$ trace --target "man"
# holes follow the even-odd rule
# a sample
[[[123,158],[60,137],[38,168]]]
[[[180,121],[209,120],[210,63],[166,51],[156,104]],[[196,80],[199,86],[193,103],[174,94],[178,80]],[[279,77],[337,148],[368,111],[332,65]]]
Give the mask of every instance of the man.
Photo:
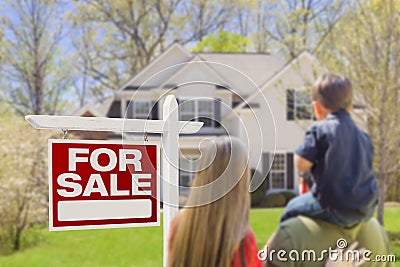
[[[360,247],[366,250],[357,253],[353,248],[349,253],[343,252],[343,258],[337,260],[337,261],[349,259],[357,266],[357,262],[362,260],[366,262],[361,266],[370,267],[390,267],[394,266],[392,262],[384,262],[378,261],[384,256],[391,255],[388,238],[384,230],[374,217],[351,228],[347,228],[323,221],[304,216],[299,216],[287,220],[279,225],[278,229],[269,240],[261,255],[265,260],[265,266],[270,267],[302,266],[313,267],[317,267],[325,266],[327,259],[331,258],[334,263],[338,256],[338,248],[345,249],[355,241],[358,241]],[[353,259],[351,254],[358,254],[358,260],[356,255]],[[345,266],[340,263],[332,266]]]

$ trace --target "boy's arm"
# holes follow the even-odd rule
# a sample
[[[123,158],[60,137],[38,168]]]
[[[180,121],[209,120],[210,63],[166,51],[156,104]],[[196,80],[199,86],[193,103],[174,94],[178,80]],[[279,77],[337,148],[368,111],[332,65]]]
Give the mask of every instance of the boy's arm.
[[[310,170],[313,165],[314,164],[310,161],[296,154],[295,155],[295,165],[297,169],[304,172],[305,171]]]
[[[317,161],[318,155],[322,155],[324,154],[322,150],[327,146],[324,143],[323,133],[321,133],[319,125],[315,124],[308,128],[305,134],[304,141],[295,151],[295,164],[296,168],[302,172],[308,171]]]

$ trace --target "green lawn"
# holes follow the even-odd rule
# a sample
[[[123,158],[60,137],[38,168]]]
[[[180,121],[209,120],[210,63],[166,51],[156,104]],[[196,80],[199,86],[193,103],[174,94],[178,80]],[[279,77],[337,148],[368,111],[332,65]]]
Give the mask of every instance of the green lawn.
[[[400,267],[400,208],[385,208],[385,228],[389,233],[389,237],[391,238],[392,242],[392,248],[393,252],[396,256],[397,260],[395,266]]]
[[[27,266],[32,267],[69,266],[73,267],[80,266],[84,267],[95,266],[118,266],[125,267],[129,266],[146,267],[153,267],[162,266],[162,227],[145,227],[143,228],[134,228],[78,231],[48,232],[46,228],[41,231],[43,239],[37,246],[14,254],[10,256],[0,257],[0,267],[20,267]],[[276,228],[282,209],[257,209],[251,211],[250,221],[257,238],[259,248],[263,247],[266,241]],[[388,208],[385,210],[386,228],[389,232],[398,233],[395,235],[400,236],[400,212],[400,208]],[[393,247],[394,252],[398,257],[398,261],[396,266],[400,266],[400,237],[399,238],[397,245]]]

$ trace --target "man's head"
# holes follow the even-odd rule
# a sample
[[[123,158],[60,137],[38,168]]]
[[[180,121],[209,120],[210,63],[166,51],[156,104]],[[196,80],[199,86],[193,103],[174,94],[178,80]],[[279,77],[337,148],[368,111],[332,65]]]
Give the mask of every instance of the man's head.
[[[353,91],[352,84],[349,78],[345,76],[333,73],[326,73],[319,77],[314,85],[312,93],[313,102],[315,111],[317,116],[319,120],[324,118],[329,113],[338,111],[342,109],[351,110],[352,101],[353,95]]]

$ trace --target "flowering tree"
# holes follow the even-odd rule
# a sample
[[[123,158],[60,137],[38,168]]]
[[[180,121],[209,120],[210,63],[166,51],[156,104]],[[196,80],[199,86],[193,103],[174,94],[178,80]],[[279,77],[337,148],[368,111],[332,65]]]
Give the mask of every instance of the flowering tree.
[[[21,246],[21,242],[25,230],[36,225],[42,224],[47,221],[48,194],[47,185],[47,140],[50,136],[49,132],[45,131],[37,131],[32,128],[20,117],[10,114],[0,116],[0,224],[0,243],[1,253],[8,253],[18,250]]]

